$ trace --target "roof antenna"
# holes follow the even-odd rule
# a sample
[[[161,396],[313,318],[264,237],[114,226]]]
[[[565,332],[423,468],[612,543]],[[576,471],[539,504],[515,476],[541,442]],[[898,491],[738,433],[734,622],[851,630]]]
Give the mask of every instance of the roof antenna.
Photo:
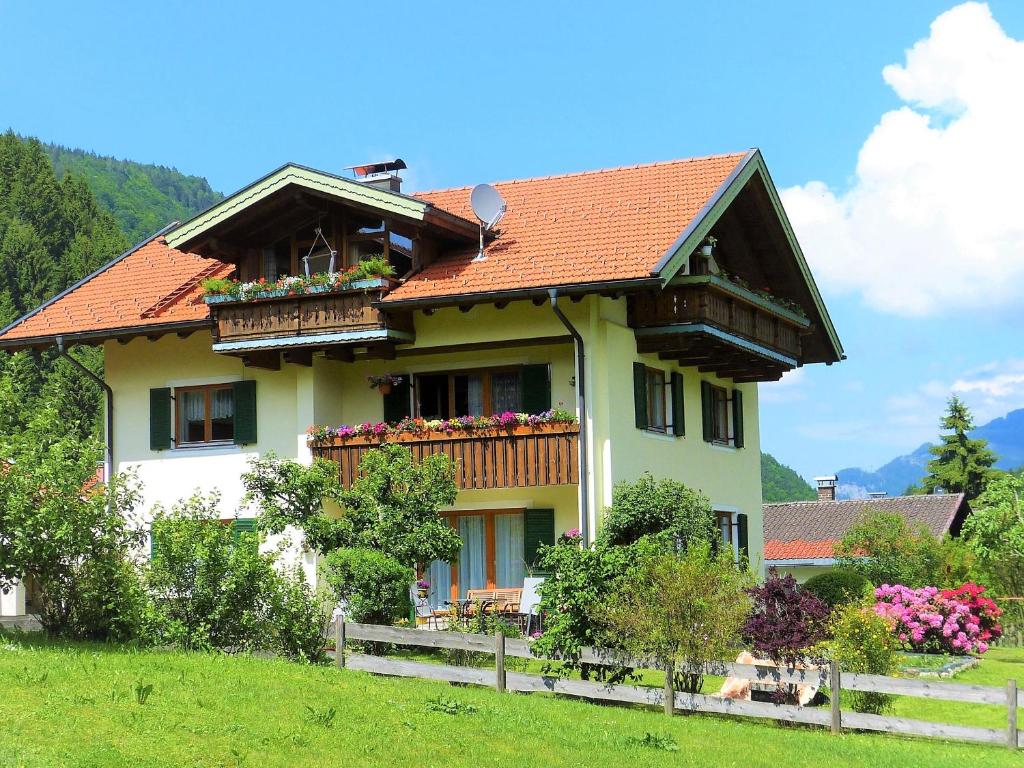
[[[477,184],[471,192],[471,206],[480,223],[480,233],[479,252],[473,261],[480,261],[485,259],[484,248],[484,232],[492,230],[502,218],[506,211],[506,204],[500,193],[493,186],[486,184]]]

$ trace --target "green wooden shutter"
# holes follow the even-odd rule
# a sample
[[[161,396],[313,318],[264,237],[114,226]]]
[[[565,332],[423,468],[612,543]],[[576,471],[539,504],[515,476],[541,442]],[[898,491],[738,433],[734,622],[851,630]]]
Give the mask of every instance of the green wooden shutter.
[[[383,414],[385,422],[396,422],[411,416],[410,399],[411,390],[410,383],[411,376],[407,374],[399,375],[399,383],[392,385],[391,391],[383,397]]]
[[[671,390],[672,412],[673,422],[672,426],[673,434],[677,436],[685,435],[684,391],[684,380],[682,374],[673,371],[670,378]]]
[[[551,386],[548,364],[524,365],[521,372],[522,380],[522,411],[529,414],[539,414],[551,409]]]
[[[155,388],[150,390],[150,449],[156,451],[166,450],[172,447],[172,397],[170,388]]]
[[[648,429],[648,417],[646,366],[642,363],[633,363],[634,400],[635,408],[635,421],[637,429]]]
[[[706,442],[714,442],[714,398],[713,387],[710,382],[701,381],[701,402],[702,410],[703,440]]]
[[[734,447],[741,449],[744,445],[743,403],[742,396],[742,392],[735,388],[732,393],[733,418],[734,438]]]
[[[255,444],[257,440],[257,421],[256,382],[252,380],[234,382],[233,386],[234,400],[234,444],[239,445]]]
[[[253,534],[256,530],[256,520],[253,518],[238,518],[231,521],[231,530],[233,543],[237,543],[241,540],[242,534]]]
[[[748,538],[748,516],[743,513],[736,514],[737,524],[737,542],[740,556],[744,558],[749,557]]]
[[[525,511],[524,530],[524,561],[527,567],[531,568],[535,567],[539,546],[544,545],[553,546],[555,542],[554,509],[530,509]]]

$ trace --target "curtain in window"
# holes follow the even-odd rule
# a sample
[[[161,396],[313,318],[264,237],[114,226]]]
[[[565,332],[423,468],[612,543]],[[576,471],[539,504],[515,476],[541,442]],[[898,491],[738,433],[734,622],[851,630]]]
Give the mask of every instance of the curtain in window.
[[[487,570],[486,565],[485,523],[483,515],[458,516],[458,531],[463,543],[458,564],[459,582],[459,598],[465,598],[469,589],[483,589],[487,587],[486,574]]]
[[[432,609],[445,609],[447,602],[451,600],[451,565],[445,561],[435,560],[430,565],[427,577],[430,582],[429,595],[429,603]]]
[[[497,588],[515,588],[522,587],[525,574],[524,549],[524,514],[504,514],[495,516],[495,576]]]
[[[481,376],[470,376],[468,379],[468,390],[467,394],[468,402],[468,415],[476,416],[483,415],[483,382]]]
[[[518,412],[522,408],[520,380],[517,372],[500,372],[492,374],[491,378],[493,411],[499,414],[507,411]]]
[[[234,414],[234,392],[230,389],[219,389],[211,391],[211,417],[214,419],[225,419],[232,418]]]
[[[196,421],[203,422],[205,419],[205,403],[204,392],[200,390],[182,392],[179,396],[181,400],[179,406],[182,410],[184,423]]]

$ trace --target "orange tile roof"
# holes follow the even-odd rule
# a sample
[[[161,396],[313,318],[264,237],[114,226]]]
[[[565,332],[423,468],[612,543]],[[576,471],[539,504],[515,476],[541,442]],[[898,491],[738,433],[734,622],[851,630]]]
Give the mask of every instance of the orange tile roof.
[[[656,264],[747,154],[730,154],[563,175],[494,183],[507,202],[507,213],[498,226],[498,236],[485,247],[486,259],[475,262],[476,247],[445,254],[389,294],[387,302],[471,293],[612,281],[649,277]],[[418,193],[414,195],[452,213],[475,221],[470,205],[470,187]]]
[[[770,540],[765,542],[764,557],[766,561],[783,560],[833,558],[833,549],[835,542],[830,540],[818,541],[795,540],[791,541]]]
[[[161,237],[156,237],[133,250],[63,296],[22,319],[0,337],[0,341],[7,341],[135,327],[204,320],[209,316],[207,307],[201,300],[200,280],[209,276],[223,276],[233,270],[233,266],[170,248]]]

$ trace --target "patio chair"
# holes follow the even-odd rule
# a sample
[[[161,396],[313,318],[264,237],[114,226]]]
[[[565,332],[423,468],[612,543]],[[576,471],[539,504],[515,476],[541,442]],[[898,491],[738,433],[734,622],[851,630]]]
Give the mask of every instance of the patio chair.
[[[526,577],[524,580],[519,607],[520,622],[525,615],[525,629],[524,634],[529,637],[533,619],[536,615],[539,621],[538,609],[539,611],[540,598],[538,590],[544,579],[540,577]]]
[[[438,629],[438,616],[436,611],[430,606],[428,598],[423,598],[417,597],[414,603],[415,611],[415,615],[417,619],[425,619],[425,623],[428,629]]]

